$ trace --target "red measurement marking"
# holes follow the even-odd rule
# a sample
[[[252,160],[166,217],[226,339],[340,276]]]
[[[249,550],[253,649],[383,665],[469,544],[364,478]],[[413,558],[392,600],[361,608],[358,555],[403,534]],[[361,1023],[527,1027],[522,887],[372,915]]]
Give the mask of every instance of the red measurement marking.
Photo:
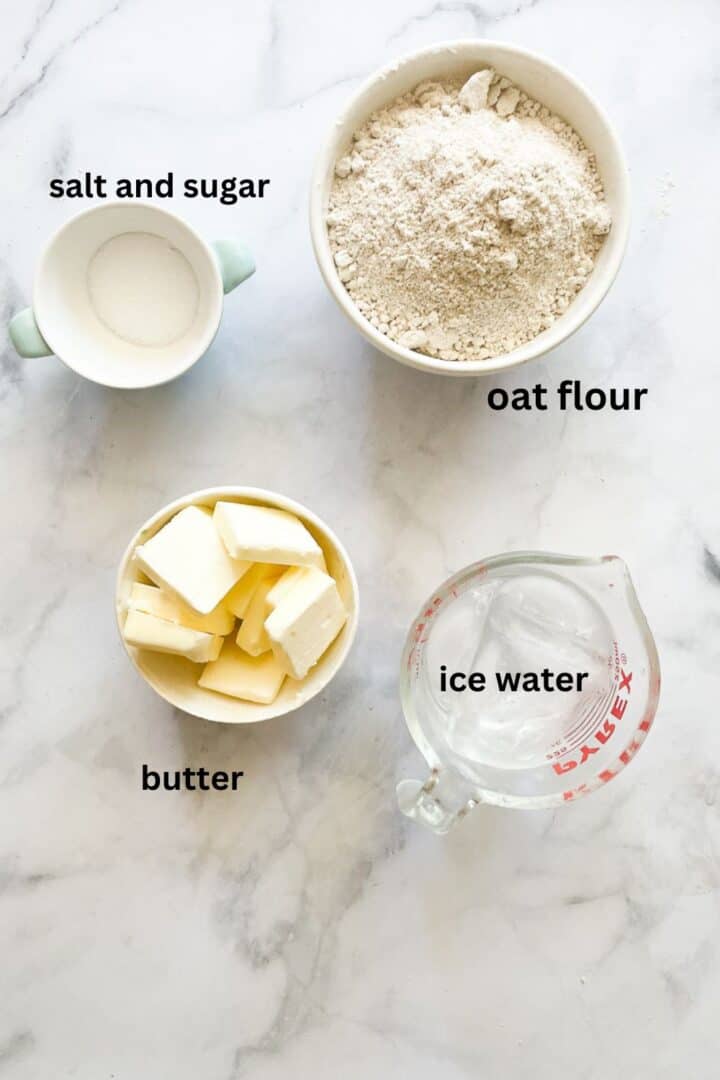
[[[587,790],[587,784],[582,784],[575,788],[567,790],[563,793],[562,797],[564,801],[570,801],[582,794]]]
[[[620,756],[620,759],[623,764],[627,764],[632,758],[640,747],[640,743],[637,739],[633,739],[629,746],[626,749]]]

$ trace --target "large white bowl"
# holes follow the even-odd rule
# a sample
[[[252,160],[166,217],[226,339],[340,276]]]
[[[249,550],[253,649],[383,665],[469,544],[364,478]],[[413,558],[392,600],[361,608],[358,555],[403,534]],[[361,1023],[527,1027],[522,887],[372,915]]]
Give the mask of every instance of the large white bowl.
[[[222,723],[252,723],[287,714],[309,701],[324,689],[343,664],[350,650],[357,628],[359,602],[357,581],[348,554],[336,536],[323,521],[299,503],[271,491],[249,487],[226,486],[209,488],[189,494],[166,506],[145,522],[132,538],[121,560],[116,585],[116,618],[123,644],[137,671],[158,694],[172,705],[198,717]],[[122,637],[122,628],[133,582],[145,579],[133,556],[138,545],[146,541],[183,508],[193,504],[213,508],[217,500],[237,501],[279,508],[293,513],[305,524],[324,552],[329,572],[334,578],[349,615],[341,632],[317,664],[300,683],[288,678],[275,701],[269,705],[250,703],[201,688],[197,683],[201,666],[183,658],[136,648],[127,644]]]
[[[553,349],[580,327],[602,301],[618,271],[626,245],[629,226],[629,179],[619,142],[605,114],[589,92],[570,75],[541,56],[508,44],[479,40],[448,42],[410,54],[372,76],[358,91],[337,120],[317,160],[312,181],[310,208],[311,234],[317,261],[329,290],[347,317],[376,348],[403,363],[423,370],[456,376],[484,375],[520,365]],[[595,156],[614,222],[589,280],[565,312],[550,328],[514,351],[487,360],[449,361],[429,357],[399,345],[373,327],[356,306],[340,280],[333,261],[325,220],[335,161],[348,149],[353,133],[377,110],[428,78],[467,77],[479,68],[491,66],[571,124]]]

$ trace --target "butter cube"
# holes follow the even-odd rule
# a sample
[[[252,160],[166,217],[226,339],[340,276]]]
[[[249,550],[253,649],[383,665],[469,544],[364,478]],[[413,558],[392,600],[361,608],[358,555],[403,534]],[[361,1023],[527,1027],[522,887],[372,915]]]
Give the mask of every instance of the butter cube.
[[[251,599],[245,616],[238,631],[236,639],[238,646],[252,656],[257,656],[271,649],[271,644],[265,629],[265,621],[271,610],[266,597],[277,581],[277,577],[268,578],[258,584]]]
[[[129,607],[138,611],[148,613],[182,626],[212,634],[225,635],[231,632],[235,623],[235,616],[222,604],[207,615],[200,615],[175,595],[155,586],[136,582],[132,586],[129,603]]]
[[[285,671],[271,651],[255,658],[242,650],[230,639],[226,639],[219,658],[205,666],[199,680],[199,685],[207,689],[260,704],[271,704],[277,697],[285,677]]]
[[[194,662],[205,662],[217,660],[223,641],[222,637],[179,625],[151,614],[132,609],[128,613],[123,629],[123,637],[128,644],[140,648],[183,656]]]
[[[247,560],[284,565],[307,565],[325,569],[325,563],[322,550],[308,530],[297,517],[287,512],[269,507],[219,501],[215,506],[214,515],[215,523],[229,554],[235,559]]]
[[[347,619],[347,614],[333,578],[314,568],[306,568],[281,594],[279,600],[265,622],[265,630],[271,642],[273,653],[289,675],[301,680],[315,664],[337,636]]]
[[[291,588],[301,579],[306,569],[305,567],[297,566],[292,566],[287,569],[274,583],[267,595],[267,600],[270,610],[274,609]]]
[[[266,563],[255,563],[232,589],[224,600],[223,605],[235,616],[242,619],[246,614],[253,595],[260,582],[270,577],[277,578],[279,566]]]
[[[250,567],[251,563],[233,558],[229,555],[215,527],[210,509],[190,505],[179,512],[148,541],[137,548],[135,554],[138,564],[156,584],[172,590],[198,613],[209,614]]]

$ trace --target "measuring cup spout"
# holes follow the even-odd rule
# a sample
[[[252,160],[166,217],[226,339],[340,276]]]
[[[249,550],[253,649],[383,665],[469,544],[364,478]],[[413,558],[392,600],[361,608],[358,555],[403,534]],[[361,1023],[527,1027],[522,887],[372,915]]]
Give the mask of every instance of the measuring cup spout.
[[[418,780],[405,780],[398,783],[396,791],[400,810],[408,817],[425,825],[439,835],[444,835],[459,821],[478,805],[478,801],[473,791],[462,777],[452,769],[434,769],[425,784]]]
[[[559,564],[561,571],[567,578],[576,582],[598,597],[607,596],[607,590],[628,590],[634,594],[634,589],[627,566],[622,558],[616,555],[611,554],[598,557],[567,557],[549,556],[550,564]]]

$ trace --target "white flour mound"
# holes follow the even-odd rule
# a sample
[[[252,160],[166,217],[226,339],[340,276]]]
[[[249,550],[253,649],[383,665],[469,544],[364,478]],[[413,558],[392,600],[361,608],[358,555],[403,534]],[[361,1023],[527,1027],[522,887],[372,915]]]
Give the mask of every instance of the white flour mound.
[[[487,359],[513,350],[549,327],[586,283],[611,222],[594,159],[572,127],[488,68],[465,82],[426,82],[377,113],[354,135],[351,150],[337,161],[326,221],[339,277],[362,313],[379,331],[404,346],[446,360]]]

